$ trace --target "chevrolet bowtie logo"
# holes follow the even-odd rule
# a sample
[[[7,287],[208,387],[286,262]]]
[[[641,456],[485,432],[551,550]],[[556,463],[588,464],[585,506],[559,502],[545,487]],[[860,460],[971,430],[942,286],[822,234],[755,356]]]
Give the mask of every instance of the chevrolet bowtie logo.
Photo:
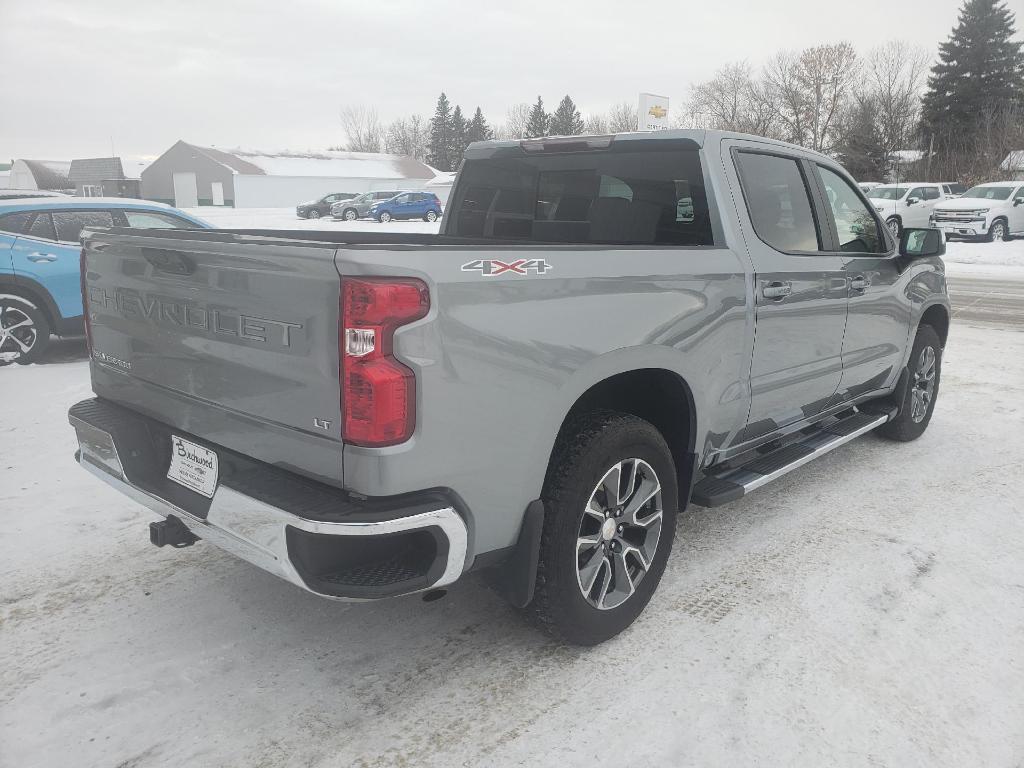
[[[659,105],[655,105],[650,108],[648,114],[656,119],[660,119],[664,118],[667,114],[667,110],[663,107]]]

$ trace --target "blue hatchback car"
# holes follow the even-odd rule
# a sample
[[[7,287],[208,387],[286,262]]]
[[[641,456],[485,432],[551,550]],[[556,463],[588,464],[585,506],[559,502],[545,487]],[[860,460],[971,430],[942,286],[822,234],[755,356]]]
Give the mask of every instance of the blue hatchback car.
[[[435,194],[419,192],[403,192],[391,198],[372,205],[369,211],[369,216],[383,223],[393,220],[418,218],[430,222],[436,221],[442,214],[441,202]]]
[[[167,205],[132,199],[63,197],[59,198],[34,198],[0,201],[0,364],[33,362],[45,350],[51,334],[73,336],[83,334],[83,309],[80,284],[80,231],[87,226],[111,227],[208,229],[210,224]]]

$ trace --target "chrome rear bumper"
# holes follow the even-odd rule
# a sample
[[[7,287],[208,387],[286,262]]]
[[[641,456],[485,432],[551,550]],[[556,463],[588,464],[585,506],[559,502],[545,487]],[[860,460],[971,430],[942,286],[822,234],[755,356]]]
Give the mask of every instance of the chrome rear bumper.
[[[231,553],[310,592],[333,599],[358,601],[411,593],[447,585],[455,581],[463,572],[467,550],[467,527],[461,516],[450,506],[382,520],[330,521],[307,519],[221,484],[217,488],[204,518],[153,494],[129,480],[118,452],[117,442],[111,433],[77,416],[73,407],[68,419],[77,432],[80,447],[75,458],[83,468],[120,492],[159,515],[176,517],[195,535]],[[322,585],[329,583],[311,572],[309,565],[296,556],[294,540],[297,531],[311,535],[306,539],[319,541],[316,546],[330,552],[331,543],[318,537],[332,537],[340,544],[357,536],[360,546],[371,537],[392,537],[427,531],[437,544],[423,573],[402,583],[365,585],[375,579],[372,563],[364,564],[355,578],[360,583],[348,588],[333,575],[329,592]],[[386,563],[380,570],[390,572]]]

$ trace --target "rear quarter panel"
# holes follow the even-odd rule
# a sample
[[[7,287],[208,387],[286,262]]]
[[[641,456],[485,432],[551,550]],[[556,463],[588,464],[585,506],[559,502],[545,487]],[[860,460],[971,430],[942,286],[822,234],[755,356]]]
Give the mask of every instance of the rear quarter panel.
[[[526,504],[540,496],[549,457],[563,419],[577,398],[593,385],[616,374],[646,367],[674,371],[690,385],[696,399],[698,448],[723,441],[746,418],[747,396],[744,381],[749,365],[746,259],[726,248],[667,248],[603,249],[572,247],[409,247],[393,246],[339,249],[336,263],[341,274],[413,275],[430,286],[432,305],[427,317],[395,334],[395,352],[417,375],[417,426],[412,440],[387,450],[345,446],[345,486],[368,495],[397,493],[433,486],[454,488],[471,511],[471,551],[478,554],[514,543]],[[477,259],[510,260],[542,257],[551,267],[545,274],[487,276],[461,268]]]

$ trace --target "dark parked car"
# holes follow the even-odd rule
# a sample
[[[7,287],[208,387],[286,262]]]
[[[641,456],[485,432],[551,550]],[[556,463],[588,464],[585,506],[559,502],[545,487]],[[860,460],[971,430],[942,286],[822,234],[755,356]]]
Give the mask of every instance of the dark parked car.
[[[316,219],[330,214],[331,206],[335,203],[348,199],[354,198],[357,193],[332,193],[319,199],[300,204],[296,208],[296,213],[299,218],[309,218]]]
[[[374,204],[369,210],[369,216],[381,222],[387,222],[393,219],[422,219],[429,222],[435,221],[441,216],[442,212],[440,200],[434,193],[410,192],[398,195],[390,199]]]

